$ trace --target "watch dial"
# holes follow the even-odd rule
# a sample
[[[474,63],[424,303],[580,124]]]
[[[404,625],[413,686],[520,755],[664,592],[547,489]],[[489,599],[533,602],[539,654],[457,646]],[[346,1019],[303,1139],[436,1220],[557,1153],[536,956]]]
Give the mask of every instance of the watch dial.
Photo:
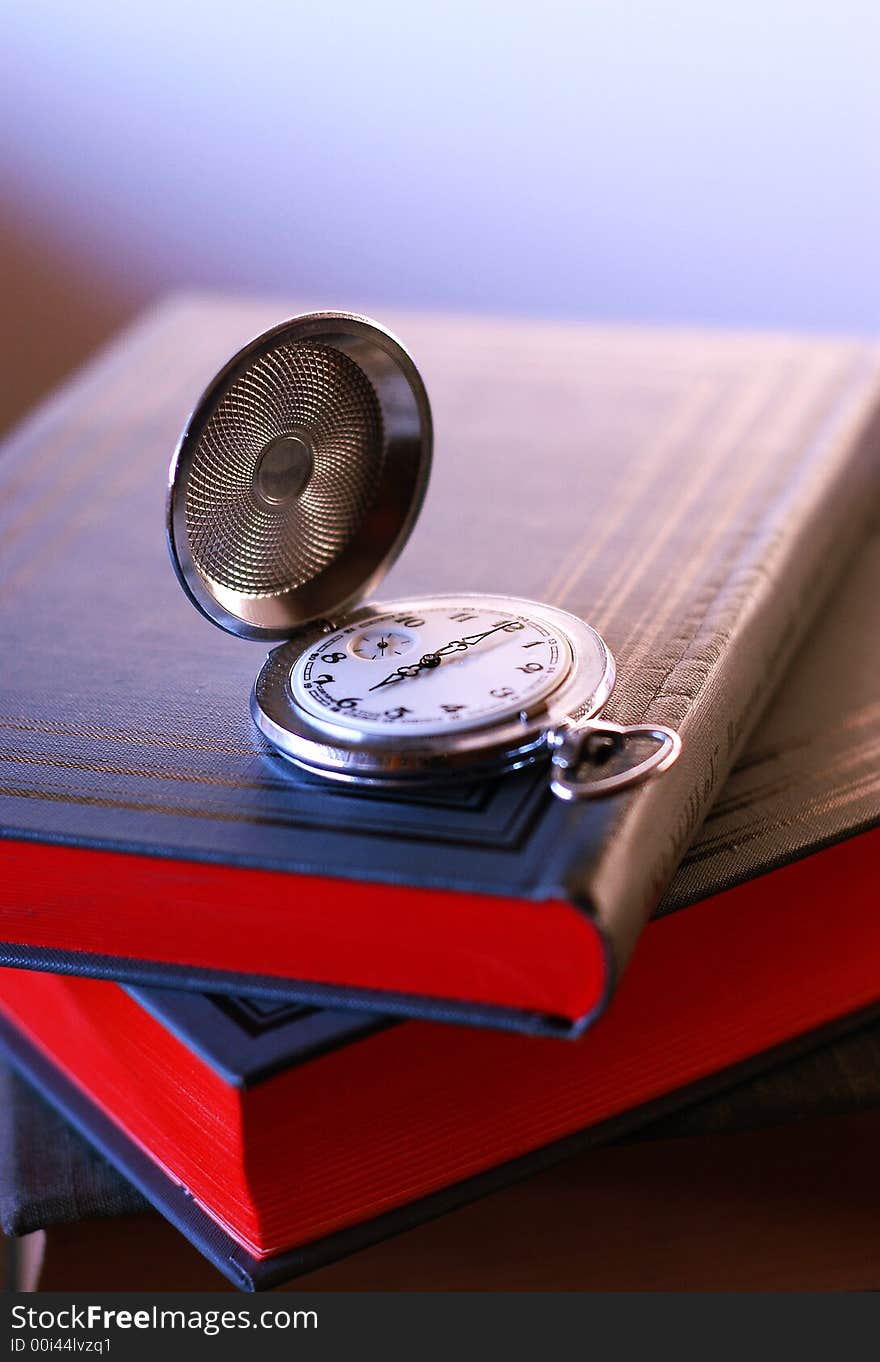
[[[296,659],[290,674],[291,693],[298,704],[314,717],[330,725],[369,734],[427,736],[500,722],[522,711],[531,712],[563,682],[571,667],[571,646],[560,629],[528,613],[523,602],[464,597],[415,602],[342,625]]]

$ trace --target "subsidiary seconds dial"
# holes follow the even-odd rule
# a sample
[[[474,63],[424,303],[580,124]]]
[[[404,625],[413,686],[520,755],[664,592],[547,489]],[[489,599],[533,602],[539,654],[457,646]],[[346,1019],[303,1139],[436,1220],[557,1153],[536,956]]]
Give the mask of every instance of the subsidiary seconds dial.
[[[503,722],[517,713],[532,713],[557,689],[569,673],[572,662],[570,646],[561,631],[523,611],[521,602],[499,598],[436,598],[391,606],[386,612],[361,617],[327,635],[295,660],[288,679],[294,700],[321,724],[371,735],[401,733],[418,738]]]

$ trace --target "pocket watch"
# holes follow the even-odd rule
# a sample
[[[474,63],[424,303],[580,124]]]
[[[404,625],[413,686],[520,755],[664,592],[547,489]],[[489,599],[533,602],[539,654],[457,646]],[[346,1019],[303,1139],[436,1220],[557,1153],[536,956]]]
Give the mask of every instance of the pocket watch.
[[[563,609],[511,596],[468,592],[373,603],[372,593],[408,540],[425,496],[432,455],[432,420],[426,389],[413,360],[397,338],[375,322],[349,313],[323,312],[294,318],[261,335],[233,356],[209,386],[186,423],[171,463],[166,513],[167,540],[177,578],[191,602],[215,624],[245,639],[276,641],[251,690],[251,712],[256,726],[280,755],[312,773],[357,785],[412,789],[440,780],[474,778],[549,759],[551,789],[563,800],[608,794],[668,768],[679,755],[679,737],[660,725],[613,725],[598,718],[615,682],[614,658],[595,628]]]

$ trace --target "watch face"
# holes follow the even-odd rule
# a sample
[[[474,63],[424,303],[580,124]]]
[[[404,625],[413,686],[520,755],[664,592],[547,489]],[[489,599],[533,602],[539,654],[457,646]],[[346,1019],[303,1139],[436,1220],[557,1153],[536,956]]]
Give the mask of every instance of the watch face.
[[[353,730],[366,736],[395,735],[430,737],[503,722],[519,714],[531,714],[564,682],[572,666],[571,644],[555,621],[531,612],[526,602],[496,597],[431,598],[385,609],[382,613],[364,614],[323,637],[293,662],[288,680],[294,701],[316,720],[334,729]]]

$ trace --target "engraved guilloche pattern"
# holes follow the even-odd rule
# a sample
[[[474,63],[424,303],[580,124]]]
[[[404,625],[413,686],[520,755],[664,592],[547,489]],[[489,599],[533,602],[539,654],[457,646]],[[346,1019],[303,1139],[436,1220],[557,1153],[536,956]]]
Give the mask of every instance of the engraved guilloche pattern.
[[[372,386],[354,361],[330,346],[302,343],[280,346],[254,359],[231,383],[201,433],[193,459],[186,494],[186,523],[195,566],[204,577],[234,591],[257,595],[283,592],[309,581],[336,559],[360,526],[378,488],[385,453],[381,414]]]

